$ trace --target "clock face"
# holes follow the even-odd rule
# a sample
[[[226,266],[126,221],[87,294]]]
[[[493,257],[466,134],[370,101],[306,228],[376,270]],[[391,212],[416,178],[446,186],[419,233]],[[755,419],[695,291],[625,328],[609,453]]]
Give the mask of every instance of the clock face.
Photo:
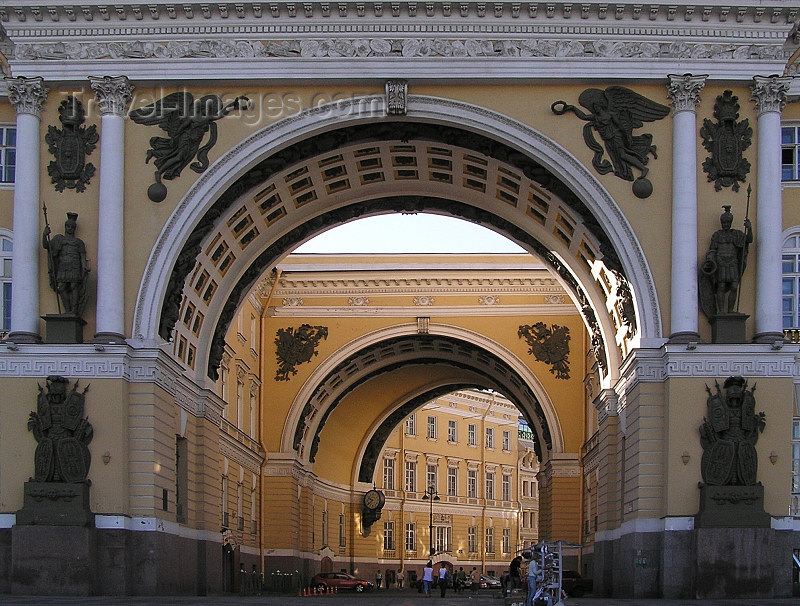
[[[382,498],[381,500],[382,494],[378,491],[373,489],[367,492],[364,497],[364,503],[367,508],[373,510],[379,508],[381,505]]]

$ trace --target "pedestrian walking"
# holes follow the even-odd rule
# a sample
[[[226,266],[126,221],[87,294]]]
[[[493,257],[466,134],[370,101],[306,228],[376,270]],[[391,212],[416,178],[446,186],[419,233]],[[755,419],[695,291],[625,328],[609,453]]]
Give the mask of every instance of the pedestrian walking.
[[[433,581],[433,573],[432,562],[429,560],[423,569],[423,575],[422,580],[424,592],[426,597],[430,597],[430,591],[431,585]]]
[[[444,598],[448,584],[448,571],[446,567],[442,565],[439,570],[439,579],[440,597]]]

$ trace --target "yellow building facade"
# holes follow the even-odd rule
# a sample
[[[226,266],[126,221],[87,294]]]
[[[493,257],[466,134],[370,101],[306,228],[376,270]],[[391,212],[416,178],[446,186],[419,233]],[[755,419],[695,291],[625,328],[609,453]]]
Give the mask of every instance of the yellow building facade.
[[[792,556],[800,550],[798,519],[800,423],[796,331],[800,326],[800,124],[797,7],[788,0],[756,5],[695,4],[326,2],[89,4],[17,2],[0,5],[0,226],[3,336],[0,363],[0,592],[49,593],[59,583],[31,582],[41,570],[59,571],[60,592],[80,595],[202,593],[236,589],[241,565],[268,575],[295,569],[300,583],[326,566],[362,571],[400,561],[384,554],[385,522],[396,522],[394,545],[405,545],[405,523],[424,524],[413,542],[425,548],[425,504],[418,498],[434,459],[444,495],[447,470],[455,468],[459,488],[473,466],[484,491],[489,453],[499,485],[509,469],[516,497],[489,515],[451,518],[454,551],[472,527],[480,544],[492,527],[496,559],[479,559],[487,569],[503,559],[502,541],[564,540],[579,544],[600,596],[734,597],[791,595]],[[513,259],[497,257],[305,258],[290,253],[324,231],[369,215],[429,212],[464,219],[507,236],[530,254]],[[504,396],[533,432],[525,455],[486,451],[450,463],[436,448],[410,447],[403,424],[427,402],[475,389]],[[736,393],[745,394],[749,445],[736,467],[735,502],[760,503],[750,518],[735,507],[718,527],[701,513],[731,500],[725,471],[735,455],[709,446],[711,410],[739,408]],[[386,454],[396,453],[397,478],[418,452],[416,498],[393,494],[382,483]],[[364,535],[365,495],[374,485],[386,494],[380,517]],[[736,554],[723,546],[744,539],[765,549]],[[56,494],[54,510],[37,510],[44,489]],[[60,545],[81,546],[76,561],[62,560]],[[736,232],[727,233],[721,207],[730,206]],[[63,417],[64,396],[79,404]],[[61,515],[78,494],[83,506]],[[717,256],[719,242],[738,262]],[[719,428],[722,441],[744,442]]]

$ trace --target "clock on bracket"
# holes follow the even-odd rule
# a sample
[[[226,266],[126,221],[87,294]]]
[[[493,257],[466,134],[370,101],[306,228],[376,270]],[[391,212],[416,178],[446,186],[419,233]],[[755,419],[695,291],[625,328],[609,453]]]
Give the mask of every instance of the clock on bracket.
[[[372,511],[381,510],[385,503],[385,496],[383,492],[375,489],[371,489],[365,493],[363,500],[365,509]]]

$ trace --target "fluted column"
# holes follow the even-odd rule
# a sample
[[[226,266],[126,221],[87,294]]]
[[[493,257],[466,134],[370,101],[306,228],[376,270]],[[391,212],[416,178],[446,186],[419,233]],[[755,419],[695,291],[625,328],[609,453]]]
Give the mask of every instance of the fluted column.
[[[773,76],[768,77],[756,76],[752,88],[752,98],[755,102],[758,115],[757,130],[758,161],[757,170],[757,216],[755,242],[756,265],[755,333],[753,338],[754,342],[771,343],[783,338],[781,296],[782,268],[781,264],[782,246],[781,137],[781,112],[786,103],[786,97],[792,78]]]
[[[124,311],[124,244],[123,240],[124,198],[124,157],[125,141],[124,137],[125,115],[133,87],[125,76],[113,77],[89,77],[101,114],[98,227],[96,331],[92,341],[102,343],[123,343],[125,338]]]
[[[14,242],[12,260],[12,289],[11,330],[8,339],[17,343],[40,343],[39,324],[39,258],[41,250],[41,238],[39,226],[40,113],[48,92],[41,77],[16,77],[7,79],[9,99],[16,112],[17,139],[16,144],[16,166],[14,192],[13,221]]]
[[[671,342],[685,342],[698,340],[698,293],[697,270],[698,261],[697,228],[697,175],[696,107],[700,100],[700,92],[704,86],[707,76],[686,75],[669,75],[668,95],[673,104],[673,147],[671,285]]]

